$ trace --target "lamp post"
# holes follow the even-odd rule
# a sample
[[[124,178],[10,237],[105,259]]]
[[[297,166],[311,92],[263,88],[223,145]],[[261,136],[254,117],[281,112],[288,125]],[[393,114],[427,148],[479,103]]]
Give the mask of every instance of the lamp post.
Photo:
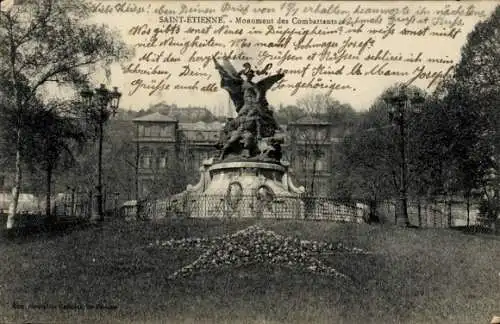
[[[120,194],[119,192],[115,192],[114,195],[114,217],[117,218],[118,216],[118,209],[119,211],[118,204]]]
[[[98,123],[98,139],[99,143],[98,150],[98,183],[96,187],[97,191],[97,197],[96,195],[97,204],[98,220],[100,221],[104,220],[103,202],[102,183],[102,157],[103,135],[103,128],[104,124],[109,118],[111,114],[115,115],[118,108],[121,95],[117,87],[113,87],[113,91],[109,91],[103,83],[100,87],[93,90],[87,87],[81,91],[81,96],[86,104],[91,110],[93,119]]]
[[[420,93],[413,88],[408,88],[406,84],[396,88],[393,94],[383,99],[389,107],[389,118],[394,121],[395,121],[399,128],[399,140],[398,147],[400,158],[400,177],[399,200],[396,211],[396,224],[402,226],[408,226],[409,224],[407,200],[407,169],[406,146],[406,141],[407,119],[406,115],[407,111],[412,110],[413,104],[422,103],[424,100]]]

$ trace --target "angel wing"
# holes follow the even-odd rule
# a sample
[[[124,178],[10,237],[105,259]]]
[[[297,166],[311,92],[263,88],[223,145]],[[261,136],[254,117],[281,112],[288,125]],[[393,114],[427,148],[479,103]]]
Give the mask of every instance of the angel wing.
[[[284,77],[284,73],[277,73],[277,74],[269,76],[263,79],[256,83],[256,87],[259,89],[260,95],[260,101],[263,106],[267,106],[268,104],[266,97],[266,93],[273,85]]]
[[[225,58],[223,58],[222,63],[222,68],[228,73],[235,78],[240,78],[237,71],[236,70],[229,60]]]
[[[213,59],[214,63],[217,70],[218,70],[221,77],[221,81],[220,86],[224,89],[229,93],[230,97],[234,104],[237,112],[238,112],[244,104],[244,100],[242,88],[243,80],[238,74],[236,70],[232,65],[227,59],[223,59],[222,64],[219,64],[214,56]]]
[[[282,73],[277,73],[277,74],[269,76],[264,78],[258,82],[257,83],[257,88],[258,86],[260,90],[265,92],[266,91],[272,87],[273,85],[284,77],[284,74]]]

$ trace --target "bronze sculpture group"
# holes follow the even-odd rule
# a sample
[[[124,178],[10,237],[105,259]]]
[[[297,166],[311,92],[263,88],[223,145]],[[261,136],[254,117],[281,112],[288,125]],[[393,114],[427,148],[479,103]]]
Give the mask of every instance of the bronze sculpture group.
[[[280,69],[276,74],[265,77],[257,82],[252,81],[256,75],[267,75],[272,65],[268,63],[263,70],[254,71],[249,63],[245,63],[241,71],[237,72],[228,60],[224,59],[221,65],[213,58],[215,65],[221,77],[221,88],[227,90],[238,114],[236,118],[229,120],[223,128],[218,146],[221,152],[218,160],[249,160],[271,162],[279,162],[281,158],[281,145],[284,139],[284,134],[274,117],[273,113],[266,99],[266,93],[273,85],[284,77]]]

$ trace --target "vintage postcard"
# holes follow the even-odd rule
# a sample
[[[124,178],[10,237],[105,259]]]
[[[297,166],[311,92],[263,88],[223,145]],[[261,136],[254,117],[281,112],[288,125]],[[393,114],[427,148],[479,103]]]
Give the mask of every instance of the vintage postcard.
[[[500,1],[265,1],[83,0],[0,0],[0,205],[2,229],[0,240],[0,323],[465,323],[500,323],[500,44]]]

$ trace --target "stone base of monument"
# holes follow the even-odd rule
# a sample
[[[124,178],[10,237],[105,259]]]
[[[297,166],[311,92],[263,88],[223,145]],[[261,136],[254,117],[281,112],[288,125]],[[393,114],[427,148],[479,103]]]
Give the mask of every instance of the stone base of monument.
[[[181,218],[189,217],[194,218],[257,218],[322,220],[344,222],[362,222],[367,210],[361,204],[343,203],[324,197],[313,197],[305,195],[304,187],[296,187],[291,179],[287,163],[240,160],[215,162],[211,159],[205,161],[200,169],[200,181],[194,186],[188,185],[186,190],[180,193],[164,199],[145,202],[140,207],[140,218],[153,220]]]
[[[243,161],[220,162],[215,163],[210,159],[205,161],[200,169],[200,181],[194,186],[189,185],[185,191],[169,198],[166,202],[166,215],[176,216],[181,215],[189,217],[198,217],[243,218],[247,217],[268,218],[288,218],[299,219],[304,218],[304,204],[300,197],[304,192],[304,188],[295,186],[291,180],[288,170],[288,166],[285,162],[278,163]]]

